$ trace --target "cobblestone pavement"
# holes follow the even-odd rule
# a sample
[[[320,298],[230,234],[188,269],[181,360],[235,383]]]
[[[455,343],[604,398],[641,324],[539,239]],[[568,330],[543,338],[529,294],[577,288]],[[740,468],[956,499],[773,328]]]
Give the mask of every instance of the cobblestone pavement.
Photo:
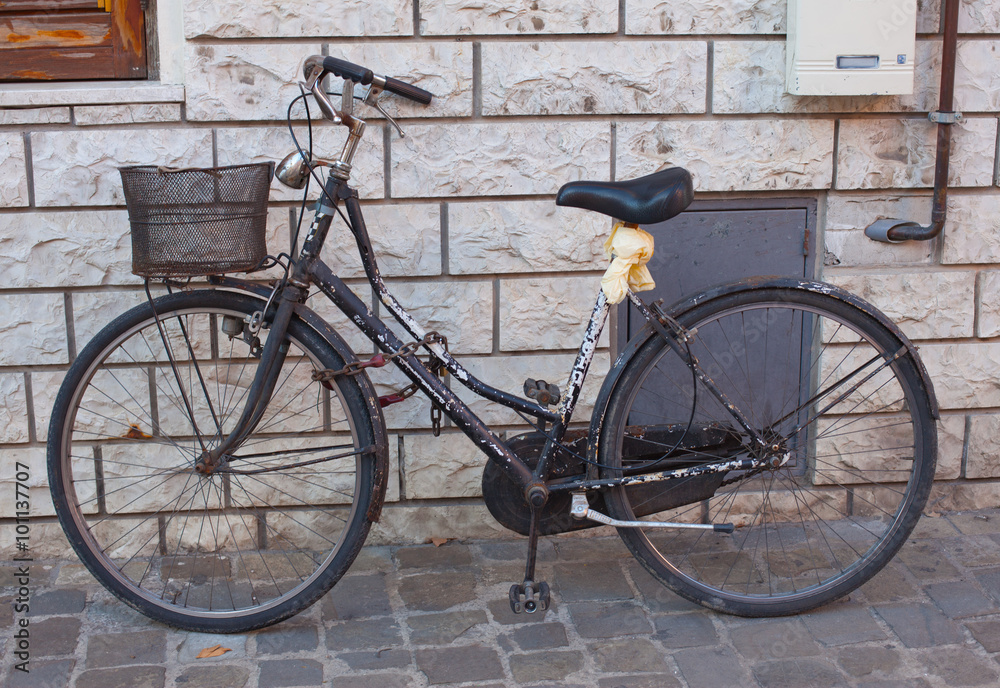
[[[997,686],[1000,679],[1000,510],[924,518],[899,556],[873,580],[846,599],[797,617],[753,621],[711,613],[679,598],[656,582],[630,558],[616,536],[546,538],[540,549],[540,577],[552,582],[555,604],[545,615],[513,616],[505,598],[507,587],[521,575],[525,540],[452,542],[440,547],[366,547],[353,569],[322,601],[299,616],[270,629],[244,635],[220,636],[180,632],[149,621],[108,595],[76,561],[34,562],[30,626],[30,674],[13,671],[13,629],[0,638],[1,685],[103,688],[330,686],[334,688],[398,688],[412,686],[569,686],[643,688],[753,686],[906,686]],[[5,561],[0,569],[0,628],[12,628],[13,571]],[[220,643],[231,651],[212,659],[195,659],[200,650]]]

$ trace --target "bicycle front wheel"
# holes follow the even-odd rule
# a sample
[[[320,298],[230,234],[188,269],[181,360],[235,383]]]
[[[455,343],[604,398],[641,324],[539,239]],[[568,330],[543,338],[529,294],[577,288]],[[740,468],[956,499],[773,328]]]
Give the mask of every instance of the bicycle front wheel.
[[[703,475],[611,490],[606,497],[610,514],[619,519],[736,525],[734,534],[700,530],[643,528],[619,529],[625,544],[648,571],[682,596],[716,610],[744,616],[774,616],[801,612],[835,599],[869,580],[898,550],[914,526],[930,492],[936,457],[936,430],[931,401],[912,351],[888,328],[866,312],[838,298],[803,288],[775,287],[733,293],[698,305],[678,318],[692,334],[688,346],[707,374],[768,442],[768,468]],[[611,399],[599,455],[609,477],[762,456],[740,424],[660,337],[652,337],[633,355]]]
[[[48,461],[51,490],[60,523],[85,566],[117,597],[150,617],[182,629],[212,632],[243,632],[275,623],[308,607],[342,576],[363,544],[369,528],[368,510],[380,487],[375,481],[376,441],[363,390],[352,377],[326,386],[310,379],[314,368],[342,368],[343,360],[323,338],[295,317],[289,328],[289,350],[269,404],[252,434],[210,475],[194,471],[198,458],[230,433],[240,417],[257,367],[259,348],[243,324],[264,302],[241,294],[213,289],[173,294],[154,300],[159,322],[147,302],[127,312],[103,329],[72,364],[55,403],[48,440]]]

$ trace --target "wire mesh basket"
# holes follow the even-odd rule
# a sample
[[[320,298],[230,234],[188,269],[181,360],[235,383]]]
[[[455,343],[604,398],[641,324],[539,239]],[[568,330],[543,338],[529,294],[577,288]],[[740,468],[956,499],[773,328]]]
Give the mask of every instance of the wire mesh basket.
[[[119,168],[131,225],[133,273],[143,277],[189,277],[255,270],[267,255],[265,237],[267,204],[274,163],[257,163],[222,167],[173,169],[155,166],[131,166]]]

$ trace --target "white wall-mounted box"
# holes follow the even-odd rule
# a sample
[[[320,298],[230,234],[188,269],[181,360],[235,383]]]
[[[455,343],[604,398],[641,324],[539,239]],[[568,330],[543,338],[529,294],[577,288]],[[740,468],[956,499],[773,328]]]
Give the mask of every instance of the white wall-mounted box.
[[[874,95],[909,94],[913,92],[913,85],[917,0],[789,0],[786,51],[786,91],[795,95]]]

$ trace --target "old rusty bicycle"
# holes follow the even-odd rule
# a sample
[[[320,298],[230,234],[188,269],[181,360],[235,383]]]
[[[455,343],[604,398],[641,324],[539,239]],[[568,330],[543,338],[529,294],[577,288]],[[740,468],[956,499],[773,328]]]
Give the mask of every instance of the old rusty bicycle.
[[[186,170],[131,169],[122,176],[176,194],[145,227],[145,243],[134,243],[138,275],[167,278],[171,293],[150,299],[113,320],[80,353],[67,374],[53,411],[48,441],[50,486],[60,522],[83,563],[118,598],[151,617],[181,629],[239,633],[285,620],[315,602],[345,574],[381,513],[389,467],[388,436],[380,407],[399,399],[377,396],[367,370],[391,363],[413,383],[400,398],[419,390],[487,456],[483,492],[490,511],[505,526],[528,537],[525,577],[509,589],[511,609],[530,613],[551,603],[548,585],[535,579],[535,551],[540,536],[603,524],[616,527],[630,551],[655,577],[688,599],[727,613],[763,617],[801,612],[846,594],[872,577],[898,551],[917,521],[934,478],[937,412],[932,386],[911,342],[875,307],[832,285],[796,279],[759,278],[718,287],[668,306],[646,303],[631,289],[626,296],[647,323],[612,363],[589,421],[574,423],[573,412],[611,306],[601,290],[565,387],[528,379],[522,397],[494,388],[472,375],[449,351],[445,339],[416,323],[384,285],[356,191],[350,185],[351,165],[366,128],[354,102],[380,109],[378,98],[389,93],[429,105],[431,93],[331,56],[306,60],[300,100],[310,96],[325,118],[348,128],[347,142],[337,158],[325,159],[301,145],[277,168],[280,180],[298,189],[319,180],[322,190],[300,247],[274,257],[243,249],[258,240],[239,229],[261,215],[246,204],[267,197],[271,169]],[[666,221],[692,202],[692,180],[684,169],[672,168],[623,182],[569,182],[555,202],[602,213],[634,226]],[[320,258],[324,243],[334,219],[342,217],[356,240],[365,273],[381,303],[413,339],[405,344]],[[519,413],[531,430],[502,441],[441,378],[445,373],[480,396]],[[305,304],[318,289],[382,352],[361,361],[334,328]],[[271,284],[223,275],[263,267],[281,269]],[[323,85],[328,74],[344,80],[339,110]],[[134,233],[141,203],[129,198]],[[184,282],[191,276],[208,276],[208,285]]]

